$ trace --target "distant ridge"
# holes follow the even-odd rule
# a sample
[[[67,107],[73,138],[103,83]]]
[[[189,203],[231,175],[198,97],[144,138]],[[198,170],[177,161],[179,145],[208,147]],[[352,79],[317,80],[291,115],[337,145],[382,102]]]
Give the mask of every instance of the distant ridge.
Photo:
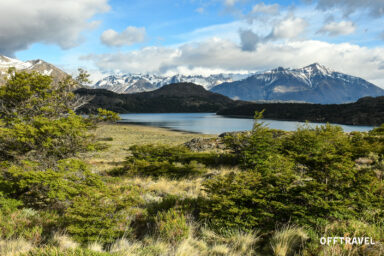
[[[225,109],[218,111],[217,115],[244,117],[249,118],[253,118],[255,111],[260,111],[264,110],[263,116],[267,119],[301,121],[320,122],[322,123],[327,122],[339,124],[354,125],[358,125],[379,126],[384,123],[384,96],[374,98],[370,97],[361,98],[357,102],[345,104],[326,104],[326,105],[302,103],[248,103]]]
[[[384,90],[369,82],[361,78],[356,77],[333,71],[317,63],[298,69],[286,69],[281,67],[262,73],[255,74],[245,79],[238,81],[224,83],[212,88],[211,91],[225,95],[231,98],[252,101],[267,100],[296,101],[325,104],[337,104],[350,102],[354,102],[360,98],[368,96],[376,97],[384,95]]]
[[[159,89],[153,91],[130,94],[119,94],[103,89],[88,89],[82,88],[75,91],[75,93],[81,96],[90,95],[94,96],[91,102],[80,110],[82,113],[91,113],[95,112],[97,108],[103,108],[120,113],[175,113],[208,112],[216,112],[222,109],[236,106],[242,103],[233,100],[225,96],[205,90],[202,86],[196,85],[192,83],[177,83],[163,86]]]

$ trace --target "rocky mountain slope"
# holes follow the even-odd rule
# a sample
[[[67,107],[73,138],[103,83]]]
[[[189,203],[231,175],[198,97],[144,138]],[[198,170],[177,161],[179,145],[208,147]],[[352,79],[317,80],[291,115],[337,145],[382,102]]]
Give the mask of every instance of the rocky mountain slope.
[[[242,80],[228,83],[221,84],[212,88],[211,91],[225,95],[232,98],[251,101],[264,100],[296,101],[327,104],[353,102],[363,97],[370,96],[376,97],[384,95],[384,90],[361,78],[356,77],[333,71],[319,64],[316,63],[309,66],[298,69],[286,69],[281,67],[263,73],[259,73]]]
[[[69,75],[63,71],[55,66],[42,60],[32,60],[24,62],[19,60],[0,55],[0,85],[4,82],[7,75],[7,72],[10,67],[15,67],[17,71],[36,71],[42,74],[52,76],[55,83],[67,77]]]
[[[86,113],[91,113],[95,112],[97,108],[103,108],[120,113],[177,113],[200,112],[216,112],[222,109],[236,106],[242,102],[232,100],[225,96],[208,91],[201,86],[190,83],[177,83],[166,85],[154,91],[129,94],[118,94],[105,89],[88,89],[82,88],[75,91],[75,93],[81,96],[94,96],[90,103],[82,108],[79,112]]]
[[[234,74],[225,74],[211,75],[206,77],[201,75],[189,76],[182,75],[166,76],[147,74],[127,74],[125,75],[111,75],[104,78],[95,83],[91,88],[100,89],[106,89],[118,93],[132,93],[150,91],[155,90],[165,85],[175,83],[182,83],[184,82],[197,84],[202,86],[208,90],[217,85],[226,82],[231,82],[243,79],[250,75]]]

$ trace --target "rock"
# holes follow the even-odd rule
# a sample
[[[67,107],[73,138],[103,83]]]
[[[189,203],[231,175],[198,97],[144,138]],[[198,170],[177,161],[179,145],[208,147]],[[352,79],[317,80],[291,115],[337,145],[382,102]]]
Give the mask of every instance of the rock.
[[[185,146],[192,151],[198,152],[202,151],[217,150],[221,150],[225,149],[225,146],[220,138],[206,139],[200,138],[193,138],[193,139],[183,144]]]

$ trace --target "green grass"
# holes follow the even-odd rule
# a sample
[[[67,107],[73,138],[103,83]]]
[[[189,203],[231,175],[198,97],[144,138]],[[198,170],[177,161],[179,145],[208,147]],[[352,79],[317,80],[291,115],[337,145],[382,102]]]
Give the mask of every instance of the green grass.
[[[103,124],[98,127],[94,133],[99,141],[106,144],[108,147],[106,150],[99,152],[86,153],[81,156],[90,164],[91,164],[94,171],[105,171],[113,168],[120,167],[127,156],[127,149],[133,145],[158,144],[179,145],[197,137],[204,138],[209,138],[216,137],[213,135],[207,135],[173,131],[168,129],[146,126],[123,124]]]

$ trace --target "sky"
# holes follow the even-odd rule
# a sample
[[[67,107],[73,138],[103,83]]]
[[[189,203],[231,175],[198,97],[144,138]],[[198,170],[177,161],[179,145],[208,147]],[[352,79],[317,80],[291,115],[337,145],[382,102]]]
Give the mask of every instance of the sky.
[[[152,73],[170,75],[181,73],[186,75],[195,74],[207,75],[221,73],[243,73],[267,70],[281,66],[295,68],[303,67],[315,63],[319,63],[334,70],[363,78],[379,86],[384,88],[384,0],[267,0],[263,1],[241,0],[32,0],[0,0],[0,54],[22,60],[42,59],[55,65],[73,75],[80,66],[91,72],[93,81],[111,73]]]

